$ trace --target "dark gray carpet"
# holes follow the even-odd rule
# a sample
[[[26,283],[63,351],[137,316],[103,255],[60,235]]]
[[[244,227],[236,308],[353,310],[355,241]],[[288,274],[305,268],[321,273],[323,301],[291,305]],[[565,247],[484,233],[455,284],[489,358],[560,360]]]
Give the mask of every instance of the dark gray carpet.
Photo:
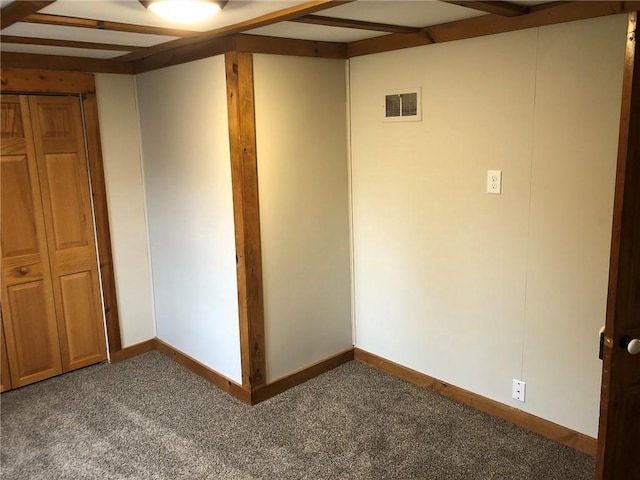
[[[500,479],[565,480],[593,478],[594,462],[590,457],[362,365],[351,362],[255,407],[246,406],[155,351],[119,364],[94,366],[1,395],[1,479],[230,479]]]

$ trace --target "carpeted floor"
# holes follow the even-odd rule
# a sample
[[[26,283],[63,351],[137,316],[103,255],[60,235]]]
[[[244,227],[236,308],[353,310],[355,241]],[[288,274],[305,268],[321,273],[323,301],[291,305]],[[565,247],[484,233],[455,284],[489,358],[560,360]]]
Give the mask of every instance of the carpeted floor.
[[[56,479],[432,479],[444,480],[471,479],[568,480],[593,478],[594,459],[575,451],[357,363],[353,361],[257,406],[247,407],[157,352],[152,352],[116,365],[100,364],[1,395],[1,475],[3,480]]]

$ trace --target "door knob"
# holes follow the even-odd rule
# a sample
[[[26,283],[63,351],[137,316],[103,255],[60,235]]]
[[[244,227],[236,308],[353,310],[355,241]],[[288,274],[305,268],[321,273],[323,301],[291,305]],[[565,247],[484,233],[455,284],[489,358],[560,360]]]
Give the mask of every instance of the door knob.
[[[30,270],[26,267],[21,267],[19,270],[20,275],[26,275],[29,271]]]
[[[626,349],[629,354],[634,355],[640,354],[640,339],[633,339],[630,337],[626,336],[622,338],[621,343],[622,347]]]

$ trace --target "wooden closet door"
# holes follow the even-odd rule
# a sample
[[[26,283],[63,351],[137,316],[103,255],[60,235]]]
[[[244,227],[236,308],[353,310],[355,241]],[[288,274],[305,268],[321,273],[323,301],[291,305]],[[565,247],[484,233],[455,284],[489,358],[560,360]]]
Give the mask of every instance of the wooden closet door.
[[[0,298],[2,305],[2,315],[12,386],[18,387],[62,373],[53,293],[44,227],[44,220],[36,162],[31,135],[31,124],[27,99],[23,97],[1,95],[1,145],[0,149],[1,167],[1,228],[0,255],[2,263]]]
[[[0,360],[1,364],[0,383],[0,393],[11,389],[12,387],[10,376],[10,371],[8,363],[8,358],[6,350],[6,343],[0,314]]]
[[[68,371],[99,362],[106,359],[106,346],[90,193],[79,97],[67,97],[31,96],[29,101],[32,118],[33,133],[40,181],[52,276],[63,370]]]

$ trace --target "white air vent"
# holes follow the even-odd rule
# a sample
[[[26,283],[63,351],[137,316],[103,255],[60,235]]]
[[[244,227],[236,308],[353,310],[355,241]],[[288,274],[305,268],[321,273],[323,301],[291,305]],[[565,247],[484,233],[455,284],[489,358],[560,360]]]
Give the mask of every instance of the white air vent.
[[[384,101],[384,120],[393,122],[398,121],[421,121],[421,88],[414,88],[412,89],[406,89],[390,91],[385,92]]]

